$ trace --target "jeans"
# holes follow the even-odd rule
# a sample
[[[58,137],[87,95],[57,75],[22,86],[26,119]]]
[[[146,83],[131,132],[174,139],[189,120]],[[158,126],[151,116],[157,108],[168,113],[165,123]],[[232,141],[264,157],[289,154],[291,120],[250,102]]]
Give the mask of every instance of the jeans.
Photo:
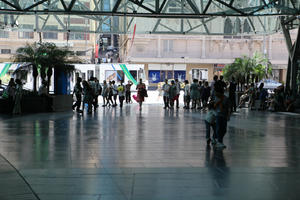
[[[125,98],[124,96],[119,96],[120,107],[122,108],[123,106],[123,102]]]
[[[130,103],[131,101],[131,91],[126,91],[126,103]]]
[[[77,106],[77,110],[76,108],[77,111],[80,110],[81,102],[82,102],[82,98],[81,94],[77,94],[79,95],[76,95],[76,102],[73,106],[74,110]]]
[[[212,126],[213,132],[213,138],[216,139],[216,124],[211,124],[205,120],[206,130],[206,139],[210,139],[210,132]]]
[[[163,96],[164,104],[164,105],[166,108],[169,107],[169,98],[167,96]]]
[[[220,116],[216,116],[216,134],[218,141],[218,142],[223,143],[223,137],[225,136],[227,128],[227,121],[226,117]]]

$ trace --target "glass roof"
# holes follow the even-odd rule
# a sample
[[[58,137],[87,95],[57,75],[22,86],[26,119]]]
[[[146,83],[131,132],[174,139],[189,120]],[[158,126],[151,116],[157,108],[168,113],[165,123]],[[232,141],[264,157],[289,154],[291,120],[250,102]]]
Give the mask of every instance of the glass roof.
[[[300,11],[300,0],[67,0],[0,0],[0,26],[4,29],[20,31],[32,31],[43,32],[47,31],[70,32],[113,33],[125,34],[134,32],[138,33],[163,34],[198,34],[221,35],[260,34],[270,34],[280,30],[280,22],[287,24],[290,29],[297,27],[299,23],[298,18]]]

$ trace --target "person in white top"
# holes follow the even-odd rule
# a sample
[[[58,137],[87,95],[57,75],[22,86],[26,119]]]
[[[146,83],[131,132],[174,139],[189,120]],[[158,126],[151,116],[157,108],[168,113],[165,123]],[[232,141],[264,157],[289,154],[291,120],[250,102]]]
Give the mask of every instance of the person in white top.
[[[162,87],[163,95],[164,105],[164,109],[169,108],[169,97],[170,87],[171,87],[168,83],[168,79],[165,79],[165,83]]]
[[[189,109],[190,107],[190,87],[189,82],[190,81],[186,80],[183,82],[185,83],[184,92],[184,109]]]
[[[116,101],[117,101],[118,90],[117,89],[118,87],[115,83],[115,81],[112,81],[112,91],[114,104],[113,107],[116,107],[117,105]]]
[[[179,100],[180,92],[181,88],[180,83],[177,78],[176,80],[175,78],[176,91],[177,95],[176,99],[177,97],[176,102],[176,108],[179,108]]]

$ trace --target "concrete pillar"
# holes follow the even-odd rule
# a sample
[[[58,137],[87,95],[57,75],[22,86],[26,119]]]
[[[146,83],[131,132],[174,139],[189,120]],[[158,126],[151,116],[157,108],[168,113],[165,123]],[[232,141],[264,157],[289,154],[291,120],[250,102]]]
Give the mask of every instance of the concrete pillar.
[[[161,37],[159,34],[157,41],[157,57],[160,58],[161,56]]]
[[[202,45],[201,58],[206,58],[206,52],[205,54],[206,48],[206,44],[205,46],[206,42],[206,38],[204,35],[202,38]]]

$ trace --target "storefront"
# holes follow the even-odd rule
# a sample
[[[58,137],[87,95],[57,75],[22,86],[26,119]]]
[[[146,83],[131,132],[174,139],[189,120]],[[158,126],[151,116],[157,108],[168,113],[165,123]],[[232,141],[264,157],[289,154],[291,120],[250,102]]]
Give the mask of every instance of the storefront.
[[[186,78],[186,64],[148,64],[148,77],[149,85],[152,86],[157,86],[159,82],[164,82],[165,79],[177,79],[181,82],[183,82]]]

